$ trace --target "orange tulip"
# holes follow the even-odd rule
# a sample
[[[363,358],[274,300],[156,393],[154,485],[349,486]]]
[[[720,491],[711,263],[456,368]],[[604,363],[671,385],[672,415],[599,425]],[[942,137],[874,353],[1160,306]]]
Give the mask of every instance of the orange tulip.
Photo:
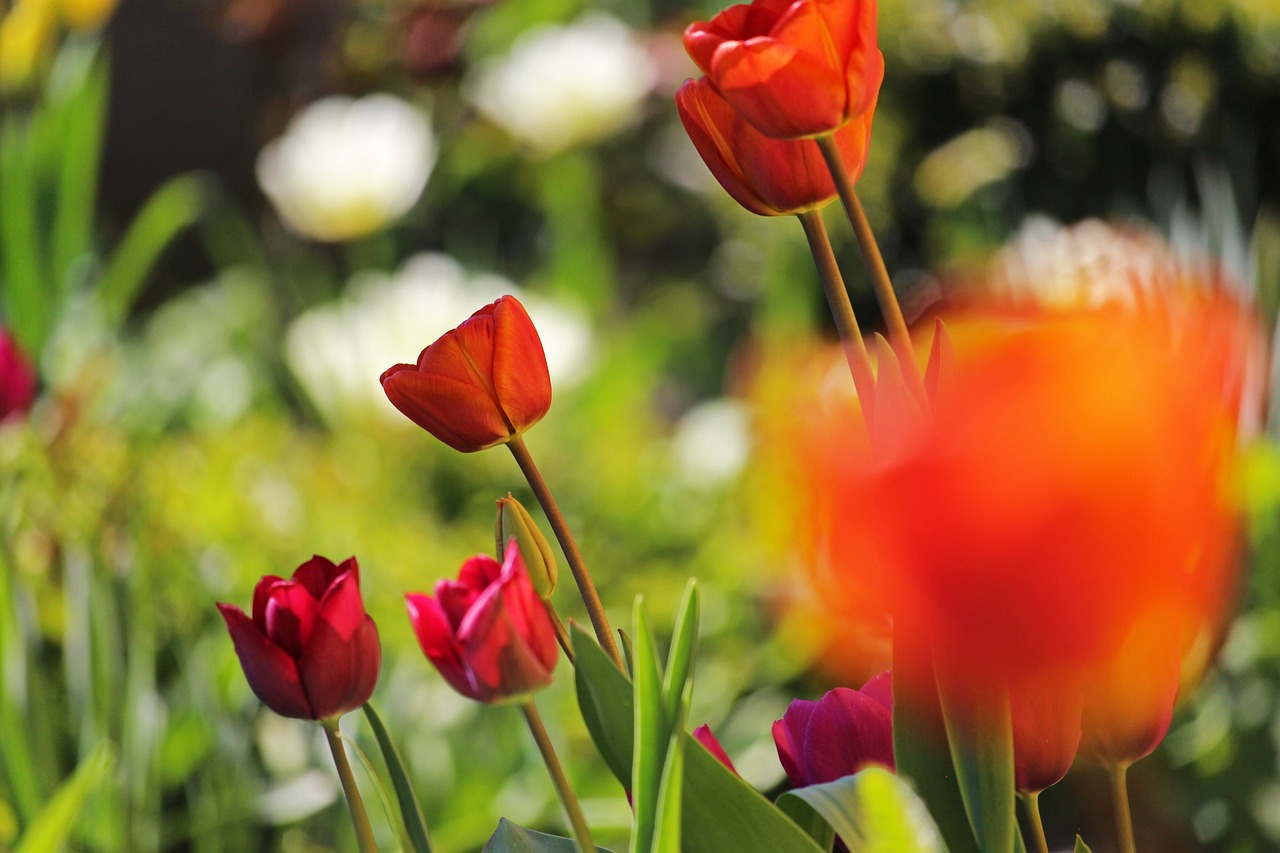
[[[762,133],[773,138],[794,138],[821,135],[844,126],[873,106],[882,75],[884,60],[877,47],[875,0],[756,0],[752,3],[731,6],[708,22],[697,22],[685,29],[685,49],[722,96]]]
[[[1238,512],[1229,487],[1241,408],[1257,404],[1244,393],[1258,341],[1248,312],[1220,292],[1174,290],[1143,293],[1143,304],[961,315],[948,321],[955,358],[935,407],[908,440],[874,450],[849,450],[849,423],[819,425],[796,441],[811,492],[811,540],[822,547],[814,577],[818,598],[834,623],[878,613],[893,618],[896,632],[919,631],[907,647],[932,648],[938,670],[978,699],[1007,692],[1012,703],[1021,788],[1034,791],[1066,772],[1079,740],[1084,750],[1112,764],[1128,763],[1152,750],[1164,735],[1180,681],[1203,670],[1205,650],[1219,634],[1236,581]]]
[[[551,406],[551,385],[541,341],[523,305],[509,294],[482,309],[422,351],[416,364],[395,364],[381,375],[381,384],[389,400],[411,420],[454,449],[468,453],[509,441],[540,420]]]
[[[817,144],[811,139],[777,139],[764,136],[745,120],[716,90],[707,77],[686,82],[676,95],[678,112],[686,130],[707,166],[727,192],[747,210],[762,215],[796,214],[824,206],[836,197],[836,188]],[[835,139],[851,179],[856,181],[864,166],[869,145],[875,100],[867,110],[835,132]]]

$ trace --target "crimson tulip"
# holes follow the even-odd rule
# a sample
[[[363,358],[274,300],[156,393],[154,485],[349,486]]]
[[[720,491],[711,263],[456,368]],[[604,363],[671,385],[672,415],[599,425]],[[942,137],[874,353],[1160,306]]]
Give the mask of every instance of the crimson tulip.
[[[747,210],[762,215],[796,214],[824,206],[836,197],[837,191],[818,144],[810,139],[777,139],[763,135],[742,117],[715,88],[707,77],[686,82],[676,95],[676,103],[682,123],[702,158],[725,190]],[[835,132],[834,138],[851,179],[856,181],[864,167],[869,145],[875,99],[867,110]]]
[[[262,702],[282,716],[312,720],[326,720],[359,707],[369,699],[377,681],[381,660],[381,649],[376,625],[366,612],[360,595],[357,563],[354,556],[337,565],[323,557],[317,556],[299,566],[289,580],[267,575],[255,587],[251,617],[233,605],[218,603],[218,608],[224,618],[249,685]]]
[[[464,696],[491,704],[524,699],[533,692],[550,684],[558,654],[553,621],[531,582],[514,538],[507,546],[502,563],[487,555],[476,555],[463,563],[457,580],[442,580],[436,584],[435,595],[406,594],[409,616],[423,652],[451,686]]]
[[[467,320],[424,349],[415,364],[397,364],[386,370],[380,380],[385,393],[396,408],[439,440],[462,452],[472,452],[512,440],[538,421],[547,413],[551,402],[550,379],[541,341],[523,305],[513,296],[508,295],[479,310]]]
[[[4,329],[0,327],[0,421],[26,413],[30,408],[34,399],[36,390],[36,375],[34,369],[15,341]]]
[[[820,135],[836,130],[872,108],[883,72],[883,58],[876,44],[876,0],[756,0],[749,4],[732,5],[708,22],[696,22],[686,29],[683,40],[689,55],[733,108],[764,135],[776,138],[794,138]]]
[[[890,673],[886,672],[869,679],[859,690],[841,687],[831,690],[818,701],[796,700],[792,702],[781,720],[775,721],[772,731],[779,758],[788,777],[796,787],[826,783],[857,772],[870,763],[894,768],[892,720],[892,683]]]

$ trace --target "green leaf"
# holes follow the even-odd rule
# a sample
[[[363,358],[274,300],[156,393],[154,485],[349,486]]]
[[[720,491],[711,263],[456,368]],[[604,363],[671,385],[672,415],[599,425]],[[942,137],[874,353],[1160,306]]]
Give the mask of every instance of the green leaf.
[[[696,579],[691,578],[687,584],[675,625],[663,683],[664,704],[669,719],[674,719],[690,675],[697,641],[700,605]]]
[[[622,785],[630,790],[633,742],[634,700],[633,686],[608,657],[593,636],[576,624],[571,623],[569,629],[575,657],[575,683],[580,712],[590,735],[607,766]]]
[[[375,735],[397,797],[405,838],[412,853],[431,853],[425,819],[406,768],[380,717],[369,702],[363,705],[364,715]]]
[[[794,822],[805,830],[808,835],[825,851],[832,851],[836,834],[830,823],[803,798],[789,795],[794,792],[786,792],[777,799],[776,806]]]
[[[572,839],[542,833],[524,828],[504,818],[500,818],[498,827],[483,849],[482,853],[576,853],[577,847]],[[605,848],[596,846],[597,853],[611,853]]]
[[[901,630],[896,633],[893,655],[893,732],[895,763],[898,774],[911,783],[941,831],[951,853],[982,853],[975,839],[967,817],[964,802],[956,783],[954,767],[947,742],[945,724],[937,695],[930,655],[919,649],[904,648],[911,633]]]
[[[667,717],[662,690],[662,672],[657,657],[656,645],[642,597],[637,595],[633,609],[635,630],[634,733],[632,777],[632,791],[635,822],[630,848],[633,853],[649,853],[653,849],[663,769],[671,731],[671,722]]]
[[[790,813],[802,812],[806,808],[819,815],[844,842],[852,853],[944,853],[947,849],[937,828],[923,803],[905,782],[885,768],[872,767],[829,783],[801,788],[782,794],[778,804]]]
[[[979,847],[987,853],[1013,853],[1016,824],[1012,727],[1007,693],[999,702],[993,703],[986,696],[976,714],[968,703],[960,704],[956,695],[967,688],[963,685],[950,689],[939,678],[939,691],[952,759],[964,804]]]
[[[76,823],[76,819],[90,793],[104,778],[114,763],[114,752],[110,745],[104,742],[94,749],[68,780],[61,785],[27,829],[13,853],[48,853],[62,848]]]
[[[72,73],[71,89],[59,105],[60,133],[56,182],[55,205],[51,230],[49,269],[52,282],[62,294],[69,283],[69,272],[76,260],[92,251],[94,225],[107,96],[107,72],[105,64],[89,53]]]
[[[171,179],[154,192],[134,219],[107,264],[98,286],[98,297],[104,318],[112,325],[122,322],[158,257],[179,232],[197,219],[203,207],[201,181],[195,175],[183,175]]]
[[[43,246],[37,221],[37,182],[29,124],[16,120],[0,121],[0,285],[5,320],[22,348],[33,358],[38,358],[48,335],[52,317],[49,305],[51,291],[44,286],[42,267]]]
[[[1092,851],[1079,835],[1077,835],[1075,840],[1074,853],[1092,853]]]

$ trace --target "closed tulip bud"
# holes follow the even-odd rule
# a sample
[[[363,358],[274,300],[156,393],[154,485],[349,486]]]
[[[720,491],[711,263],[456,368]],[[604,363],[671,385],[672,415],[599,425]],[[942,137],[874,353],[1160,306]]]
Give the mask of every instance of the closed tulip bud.
[[[886,672],[872,678],[859,690],[841,687],[830,691],[819,701],[794,700],[782,718],[773,724],[773,735],[780,760],[787,775],[794,786],[801,787],[829,782],[857,772],[870,763],[894,768],[891,675]]]
[[[263,577],[255,589],[251,616],[229,603],[217,605],[226,623],[249,685],[262,702],[282,716],[320,721],[362,706],[369,699],[377,681],[382,655],[376,625],[365,610],[359,589],[358,566],[354,557],[338,565],[317,555],[297,568],[290,580],[272,576]]]
[[[685,31],[684,44],[690,56],[729,103],[764,135],[776,138],[798,138],[823,134],[840,128],[866,111],[875,100],[883,59],[877,47],[875,0],[756,0],[752,3],[730,6],[708,22],[695,22]]]
[[[508,544],[513,540],[517,546],[535,590],[543,600],[549,599],[555,588],[558,576],[558,568],[553,548],[537,526],[529,512],[510,493],[497,501],[498,509],[495,527],[495,541],[497,553],[503,555]]]
[[[724,189],[747,210],[760,215],[796,214],[824,206],[836,197],[837,191],[817,143],[811,139],[779,139],[766,136],[756,129],[719,94],[707,77],[689,81],[676,93],[676,104],[682,123],[703,160]],[[869,146],[875,100],[866,110],[834,133],[834,140],[851,180],[856,180],[863,170]],[[880,62],[877,81],[884,70]]]
[[[509,294],[477,311],[467,320],[424,349],[415,364],[396,364],[381,375],[383,390],[396,408],[439,440],[462,452],[473,452],[512,440],[538,421],[550,410],[551,386],[545,355],[537,332],[522,304]]]
[[[443,580],[436,585],[435,595],[406,594],[410,619],[424,654],[453,688],[466,697],[492,704],[521,700],[550,684],[558,653],[551,616],[533,588],[516,543],[507,546],[502,564],[487,555],[476,555],[462,565],[457,581]]]

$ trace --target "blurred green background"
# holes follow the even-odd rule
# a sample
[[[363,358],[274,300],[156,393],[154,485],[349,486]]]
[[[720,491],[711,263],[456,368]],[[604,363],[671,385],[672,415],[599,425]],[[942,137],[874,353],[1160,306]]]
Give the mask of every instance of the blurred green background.
[[[829,686],[775,629],[792,565],[771,524],[770,485],[752,470],[753,433],[740,379],[756,353],[798,337],[831,334],[799,226],[745,214],[718,188],[683,135],[670,96],[695,70],[678,43],[683,26],[719,11],[713,3],[552,0],[122,0],[0,0],[0,316],[39,367],[38,402],[0,424],[0,849],[114,851],[350,850],[355,848],[319,728],[267,712],[247,688],[214,601],[247,605],[258,576],[288,573],[313,553],[360,560],[365,601],[380,626],[386,656],[375,702],[412,767],[440,851],[479,850],[501,816],[555,832],[564,829],[551,786],[514,708],[484,708],[453,695],[420,655],[400,602],[492,546],[493,501],[509,490],[535,504],[504,451],[462,456],[433,441],[385,406],[376,378],[506,288],[520,287],[549,346],[557,394],[550,416],[528,436],[619,625],[643,591],[664,634],[688,575],[703,581],[705,615],[691,722],[710,722],[745,776],[765,791],[783,783],[768,728],[792,698],[815,698]],[[939,281],[1003,243],[1035,214],[1067,223],[1090,217],[1137,218],[1213,253],[1257,289],[1268,318],[1280,285],[1280,5],[1261,0],[882,0],[879,37],[888,67],[861,193],[910,314],[939,298]],[[1280,462],[1266,444],[1248,468],[1254,567],[1217,673],[1181,709],[1165,746],[1131,773],[1139,835],[1149,850],[1280,850],[1280,524]],[[429,178],[403,214],[372,215],[366,232],[341,241],[313,240],[264,195],[260,153],[305,105],[325,95],[396,94],[430,122]],[[565,671],[540,701],[602,845],[624,848],[630,810],[586,737]],[[1105,852],[1112,832],[1102,773],[1084,765],[1042,798],[1051,841],[1066,846],[1078,830]],[[612,16],[588,41],[618,40],[605,60],[569,41],[539,60],[521,35],[587,12]],[[829,223],[865,328],[876,329],[876,309],[847,229]],[[367,180],[353,162],[329,151],[309,188],[315,194]],[[517,56],[529,60],[514,102],[481,94]],[[569,588],[556,596],[564,615],[584,619]],[[371,790],[375,827],[394,845]],[[353,714],[350,732],[369,749],[368,733]],[[516,123],[522,97],[535,125]]]

